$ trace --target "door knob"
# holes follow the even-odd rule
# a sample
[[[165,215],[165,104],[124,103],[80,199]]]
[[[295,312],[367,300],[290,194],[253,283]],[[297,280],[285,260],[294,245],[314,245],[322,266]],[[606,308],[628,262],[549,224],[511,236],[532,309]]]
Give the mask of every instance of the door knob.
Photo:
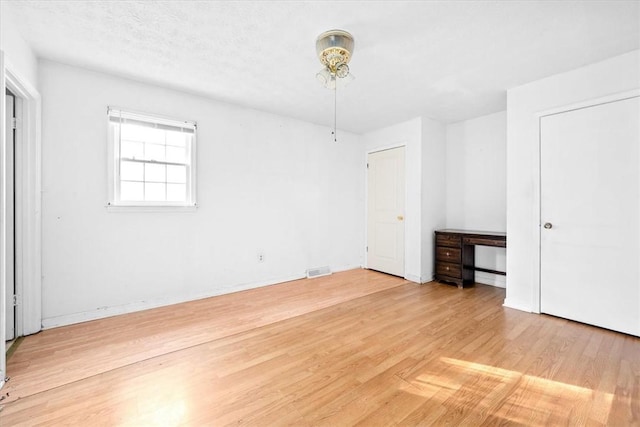
[[[398,215],[397,218],[398,220],[403,221],[404,217],[402,215]]]
[[[544,228],[546,229],[550,229],[554,226],[550,223],[548,222],[544,224]]]

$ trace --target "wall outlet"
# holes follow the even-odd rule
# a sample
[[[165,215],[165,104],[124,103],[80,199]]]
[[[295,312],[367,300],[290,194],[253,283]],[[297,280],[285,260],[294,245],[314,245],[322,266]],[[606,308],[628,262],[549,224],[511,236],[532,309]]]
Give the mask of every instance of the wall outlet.
[[[257,255],[257,259],[259,263],[261,263],[265,261],[265,256],[264,252],[260,251],[259,251]]]

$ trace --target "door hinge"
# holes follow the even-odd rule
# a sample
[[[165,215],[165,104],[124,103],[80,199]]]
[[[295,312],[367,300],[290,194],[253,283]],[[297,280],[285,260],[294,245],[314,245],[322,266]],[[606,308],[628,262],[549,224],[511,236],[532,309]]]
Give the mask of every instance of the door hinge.
[[[17,129],[17,121],[15,117],[13,118],[11,118],[11,126],[13,130]]]
[[[13,295],[13,305],[14,307],[17,306],[17,295]]]
[[[368,162],[366,166],[367,168],[368,170],[369,168],[369,164]]]
[[[366,246],[366,252],[368,252],[368,246]]]

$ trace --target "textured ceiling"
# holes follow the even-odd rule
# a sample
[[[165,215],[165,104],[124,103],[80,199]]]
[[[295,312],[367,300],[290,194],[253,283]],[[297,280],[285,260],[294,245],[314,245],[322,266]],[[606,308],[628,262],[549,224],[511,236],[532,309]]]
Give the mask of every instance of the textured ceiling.
[[[333,118],[333,94],[314,79],[321,66],[315,55],[315,38],[324,31],[337,28],[353,33],[356,47],[350,67],[357,79],[338,93],[338,127],[358,134],[422,115],[445,122],[454,122],[506,109],[506,89],[640,48],[640,2],[636,1],[286,1],[30,1],[2,0],[0,12],[7,14],[39,57],[116,74],[200,94],[222,101],[331,126]]]

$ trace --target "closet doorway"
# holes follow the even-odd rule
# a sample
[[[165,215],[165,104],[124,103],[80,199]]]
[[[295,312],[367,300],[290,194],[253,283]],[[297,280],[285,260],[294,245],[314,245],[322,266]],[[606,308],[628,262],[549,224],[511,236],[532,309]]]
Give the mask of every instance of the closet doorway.
[[[540,306],[541,312],[634,335],[640,335],[640,97],[632,96],[542,117],[540,121],[541,196],[540,253]]]
[[[404,262],[405,230],[404,220],[405,198],[405,146],[381,151],[370,153],[367,160],[367,268],[397,276],[404,277]]]
[[[6,192],[5,204],[6,214],[5,218],[6,224],[5,229],[7,230],[6,241],[6,246],[5,299],[5,341],[11,341],[16,337],[15,328],[16,321],[15,302],[14,297],[16,293],[15,280],[15,146],[16,140],[15,136],[16,128],[15,110],[16,98],[7,88],[5,96],[5,116],[6,146],[5,150],[6,160],[5,186]]]

